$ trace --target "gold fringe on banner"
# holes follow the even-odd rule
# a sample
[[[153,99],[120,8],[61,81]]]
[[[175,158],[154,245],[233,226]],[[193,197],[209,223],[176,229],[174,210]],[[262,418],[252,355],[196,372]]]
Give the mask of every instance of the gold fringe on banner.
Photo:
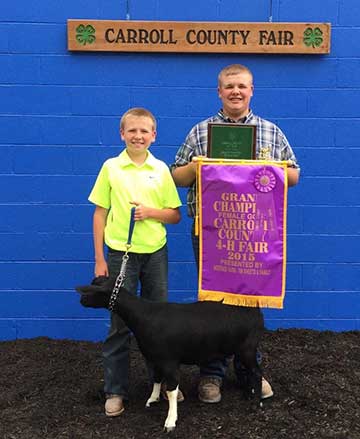
[[[198,299],[200,301],[217,301],[230,305],[251,307],[272,308],[283,309],[283,297],[276,298],[267,296],[258,297],[254,296],[253,297],[236,294],[216,292],[216,291],[199,290]]]

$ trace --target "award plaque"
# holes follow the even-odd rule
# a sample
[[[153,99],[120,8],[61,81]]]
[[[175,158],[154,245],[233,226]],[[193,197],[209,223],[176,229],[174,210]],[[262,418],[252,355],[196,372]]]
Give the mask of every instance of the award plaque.
[[[208,134],[207,157],[210,158],[222,159],[255,160],[256,158],[256,125],[243,124],[208,123]]]

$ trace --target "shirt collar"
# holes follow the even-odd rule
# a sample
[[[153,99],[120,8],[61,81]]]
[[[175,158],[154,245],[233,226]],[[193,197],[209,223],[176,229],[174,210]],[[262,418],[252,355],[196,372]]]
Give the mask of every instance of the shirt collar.
[[[244,117],[237,121],[234,120],[224,114],[223,109],[220,109],[218,113],[218,115],[224,122],[229,123],[246,123],[252,118],[253,114],[252,110],[250,109],[248,114]]]
[[[125,148],[119,155],[118,158],[119,165],[122,167],[131,166],[136,166],[132,161],[129,156]],[[147,154],[147,156],[145,161],[141,167],[149,167],[154,168],[156,159],[155,158],[148,149]]]

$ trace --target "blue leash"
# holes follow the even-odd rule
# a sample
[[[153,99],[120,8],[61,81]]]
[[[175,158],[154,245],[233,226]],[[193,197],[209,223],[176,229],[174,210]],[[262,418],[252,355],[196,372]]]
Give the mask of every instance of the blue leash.
[[[126,246],[131,246],[131,241],[134,228],[135,223],[135,219],[134,221],[136,207],[132,207],[130,213],[130,222],[129,227],[128,238]]]
[[[117,298],[120,289],[123,284],[126,272],[126,268],[127,262],[129,258],[128,253],[131,247],[131,243],[135,222],[135,211],[136,207],[132,207],[130,213],[130,222],[129,227],[128,238],[127,242],[125,246],[126,250],[122,258],[122,262],[119,274],[115,282],[115,285],[110,298],[108,307],[110,311],[113,311]]]

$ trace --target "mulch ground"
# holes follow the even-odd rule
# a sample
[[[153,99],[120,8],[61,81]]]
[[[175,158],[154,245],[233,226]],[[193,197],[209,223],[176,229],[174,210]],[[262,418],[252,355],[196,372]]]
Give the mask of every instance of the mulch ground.
[[[179,405],[179,417],[176,430],[171,434],[171,438],[199,439],[205,438],[248,439],[360,439],[360,332],[349,332],[339,333],[292,329],[266,332],[261,346],[263,371],[273,387],[276,396],[264,403],[264,407],[253,412],[237,384],[231,367],[224,384],[222,401],[218,404],[205,404],[198,401],[196,389],[199,369],[195,366],[183,366],[181,370],[181,387],[187,399]],[[119,418],[110,419],[105,416],[103,410],[101,348],[101,343],[35,338],[0,343],[0,439],[74,439],[112,438],[127,439],[159,438],[167,436],[161,430],[167,414],[167,404],[164,400],[146,410],[145,403],[149,395],[145,365],[134,340],[131,353],[131,395],[125,411]]]

